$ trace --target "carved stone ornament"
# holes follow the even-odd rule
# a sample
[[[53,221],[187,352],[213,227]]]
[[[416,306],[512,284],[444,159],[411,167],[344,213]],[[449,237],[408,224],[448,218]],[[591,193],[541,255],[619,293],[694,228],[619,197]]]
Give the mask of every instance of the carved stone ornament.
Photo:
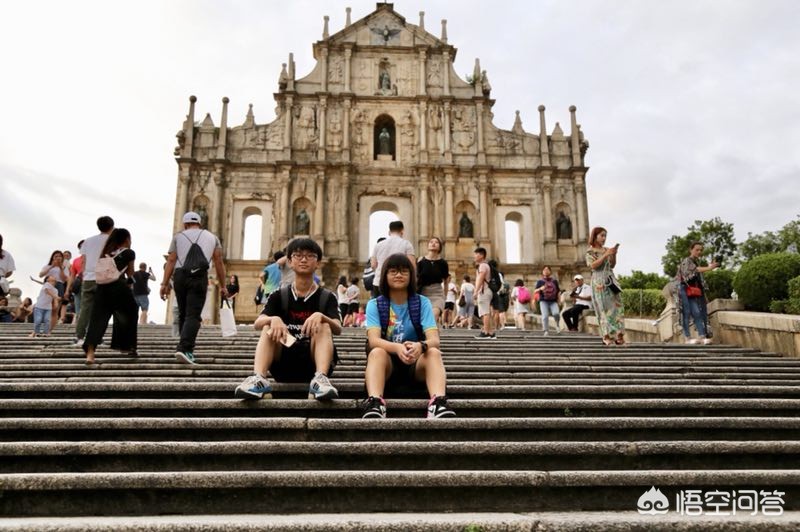
[[[459,238],[474,238],[474,227],[472,222],[469,218],[466,212],[464,211],[459,221]]]
[[[572,225],[571,221],[569,217],[565,212],[561,211],[556,221],[556,230],[558,239],[572,239]]]
[[[295,218],[294,235],[306,235],[310,234],[310,219],[305,209],[301,209],[298,213]]]

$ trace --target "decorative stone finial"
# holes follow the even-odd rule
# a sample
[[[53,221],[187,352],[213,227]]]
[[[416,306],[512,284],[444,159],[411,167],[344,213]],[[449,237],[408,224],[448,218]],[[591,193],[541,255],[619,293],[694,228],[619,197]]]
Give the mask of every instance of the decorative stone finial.
[[[519,110],[515,110],[515,121],[512,130],[515,134],[521,135],[525,134],[522,124]]]
[[[574,113],[576,110],[576,106],[572,105],[569,107],[569,111],[572,113]]]
[[[425,13],[424,11],[420,11],[419,14],[419,25],[420,29],[424,30],[425,29],[424,22],[424,17]]]
[[[444,42],[445,43],[447,43],[447,21],[446,19],[442,19],[441,24],[442,27],[441,36],[440,40]]]
[[[345,27],[349,27],[351,24],[351,7],[346,7],[346,18]]]
[[[228,97],[223,97],[222,100],[223,104],[228,104],[229,102],[230,101]]]
[[[329,37],[329,16],[325,15],[323,18],[324,20],[323,35],[323,39],[328,39]]]
[[[189,100],[191,103],[195,103],[197,100],[196,96],[192,95],[189,98]]]
[[[540,112],[544,112],[546,108],[545,107],[544,105],[539,105],[538,107],[538,111]]]

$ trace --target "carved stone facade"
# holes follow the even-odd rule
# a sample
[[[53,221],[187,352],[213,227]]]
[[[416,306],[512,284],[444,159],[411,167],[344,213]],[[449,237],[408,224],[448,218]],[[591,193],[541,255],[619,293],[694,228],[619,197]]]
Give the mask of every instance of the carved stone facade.
[[[472,251],[477,244],[486,247],[510,278],[536,278],[545,263],[566,281],[573,272],[584,271],[583,258],[588,227],[584,156],[588,147],[571,106],[569,136],[557,122],[549,134],[546,129],[544,107],[539,107],[537,134],[525,132],[519,114],[510,132],[493,125],[491,85],[477,58],[471,79],[462,80],[452,67],[457,50],[447,42],[446,21],[438,38],[424,29],[423,19],[412,25],[393,9],[393,4],[379,3],[375,11],[331,36],[325,23],[322,40],[312,44],[316,65],[308,75],[297,80],[292,53],[281,70],[275,95],[277,119],[268,124],[257,124],[251,107],[242,125],[229,126],[225,97],[219,128],[208,114],[200,124],[195,122],[195,97],[190,98],[189,114],[177,136],[178,185],[174,228],[179,230],[182,213],[191,208],[205,210],[209,229],[221,237],[230,273],[239,273],[242,292],[236,317],[248,320],[255,311],[251,301],[256,276],[273,250],[282,249],[300,227],[320,243],[326,253],[322,275],[330,285],[340,273],[360,274],[369,250],[369,215],[382,209],[396,212],[405,223],[407,236],[422,253],[430,236],[441,236],[452,271],[473,273]],[[261,261],[242,261],[244,221],[251,213],[263,216]],[[519,222],[521,264],[507,264],[505,221]],[[462,234],[464,212],[469,220],[471,237]]]

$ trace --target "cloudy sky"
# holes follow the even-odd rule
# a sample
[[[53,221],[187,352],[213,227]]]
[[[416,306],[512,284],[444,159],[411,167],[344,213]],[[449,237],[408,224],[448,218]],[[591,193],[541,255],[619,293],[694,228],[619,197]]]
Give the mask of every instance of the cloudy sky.
[[[608,226],[611,240],[621,242],[619,270],[659,271],[665,240],[697,220],[719,216],[734,224],[740,241],[749,233],[777,229],[800,213],[798,185],[800,174],[800,31],[800,2],[793,0],[698,0],[446,1],[395,1],[395,9],[414,24],[425,9],[427,29],[438,35],[441,18],[447,18],[449,42],[458,48],[456,71],[464,76],[479,56],[493,84],[495,124],[510,129],[517,108],[528,131],[537,131],[537,105],[546,105],[548,126],[569,124],[568,107],[573,104],[591,146],[587,156],[590,224]],[[331,15],[331,34],[343,28],[346,6],[353,6],[353,22],[373,11],[376,2],[316,0],[276,2],[255,0],[27,1],[0,0],[3,15],[0,105],[0,231],[17,264],[16,283],[28,296],[35,290],[27,275],[36,274],[54,249],[74,249],[79,239],[95,233],[94,219],[106,213],[132,232],[138,258],[159,267],[170,238],[177,173],[172,151],[192,93],[198,96],[197,119],[210,112],[218,125],[223,95],[230,98],[229,123],[243,123],[248,104],[253,102],[257,123],[271,122],[280,64],[294,51],[300,78],[312,69],[311,43],[321,37],[323,15]],[[163,306],[157,305],[152,315],[163,316]]]

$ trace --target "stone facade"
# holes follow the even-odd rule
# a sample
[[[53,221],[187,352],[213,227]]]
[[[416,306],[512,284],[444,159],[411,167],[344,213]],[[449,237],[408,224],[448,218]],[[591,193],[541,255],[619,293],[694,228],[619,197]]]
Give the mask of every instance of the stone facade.
[[[330,35],[326,16],[321,40],[312,45],[316,66],[308,75],[297,80],[292,53],[279,74],[275,121],[257,124],[251,107],[242,125],[230,126],[224,97],[219,128],[208,113],[201,122],[195,122],[195,97],[190,98],[189,113],[178,136],[175,154],[179,169],[174,229],[179,230],[181,213],[193,208],[207,218],[207,227],[220,236],[231,273],[239,273],[242,293],[236,316],[244,320],[254,316],[255,274],[263,264],[242,260],[244,221],[251,213],[263,216],[261,256],[265,259],[302,230],[320,243],[326,255],[322,275],[329,284],[343,273],[360,274],[369,249],[369,215],[382,209],[396,212],[406,225],[406,236],[423,251],[430,236],[441,236],[445,242],[445,255],[456,273],[473,272],[472,251],[477,244],[486,247],[510,277],[536,277],[545,263],[563,277],[585,269],[583,257],[588,229],[584,158],[588,145],[576,121],[575,107],[570,108],[570,131],[567,136],[558,123],[547,133],[544,106],[539,107],[537,134],[525,132],[518,112],[512,130],[502,130],[493,124],[491,89],[487,75],[476,58],[472,76],[464,81],[452,68],[457,49],[448,43],[445,19],[438,38],[425,30],[423,12],[417,25],[409,23],[388,4],[380,3],[374,12],[354,23],[347,22],[341,31]],[[505,221],[519,222],[521,264],[506,264]],[[459,222],[466,212],[473,233],[470,238]]]

